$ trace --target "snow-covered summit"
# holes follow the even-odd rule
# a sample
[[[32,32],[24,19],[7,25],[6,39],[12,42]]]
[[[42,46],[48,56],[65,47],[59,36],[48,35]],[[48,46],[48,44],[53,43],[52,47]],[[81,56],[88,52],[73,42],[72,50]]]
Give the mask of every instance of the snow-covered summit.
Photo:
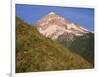
[[[49,14],[45,16],[36,23],[36,26],[40,33],[47,37],[49,37],[53,39],[56,39],[61,35],[65,33],[70,34],[76,36],[81,36],[89,32],[87,29],[83,28],[82,27],[78,25],[73,23],[74,22],[68,22],[70,21],[63,19],[65,18],[57,15],[55,14],[57,13],[51,12]]]

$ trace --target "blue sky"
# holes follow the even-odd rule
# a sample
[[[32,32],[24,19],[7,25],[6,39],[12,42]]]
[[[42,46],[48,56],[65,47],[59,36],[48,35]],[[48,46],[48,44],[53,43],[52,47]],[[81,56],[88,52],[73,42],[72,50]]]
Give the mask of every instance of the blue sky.
[[[87,29],[91,31],[94,31],[94,9],[92,8],[81,8],[69,7],[65,7],[51,6],[36,5],[17,4],[16,5],[16,16],[20,17],[21,19],[30,24],[32,24],[36,23],[36,21],[40,19],[44,16],[51,12],[55,12],[57,15],[61,16],[70,21],[78,24]]]

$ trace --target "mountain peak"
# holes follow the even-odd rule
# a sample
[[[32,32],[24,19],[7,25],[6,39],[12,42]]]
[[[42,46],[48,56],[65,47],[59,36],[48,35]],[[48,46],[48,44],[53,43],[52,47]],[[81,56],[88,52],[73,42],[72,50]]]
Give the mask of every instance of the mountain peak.
[[[36,26],[40,33],[41,33],[47,37],[51,37],[52,39],[56,39],[61,35],[65,34],[77,36],[82,36],[89,31],[87,31],[87,30],[72,22],[67,21],[65,18],[60,16],[53,12],[50,12],[49,14],[45,16],[40,20],[36,23]]]
[[[47,15],[56,15],[56,13],[55,12],[51,12]]]

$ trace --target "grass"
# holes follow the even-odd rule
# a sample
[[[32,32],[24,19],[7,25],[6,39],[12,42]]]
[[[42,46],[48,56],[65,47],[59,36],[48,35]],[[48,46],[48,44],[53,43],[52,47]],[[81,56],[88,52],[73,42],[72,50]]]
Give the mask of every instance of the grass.
[[[80,56],[75,53],[69,52],[71,51],[67,49],[63,47],[64,46],[55,41],[50,40],[52,39],[47,38],[40,34],[34,26],[30,26],[30,25],[22,21],[20,18],[16,17],[16,57],[15,55],[16,59],[16,73],[29,72],[46,71],[62,70],[77,69],[93,68],[93,67],[90,63]]]

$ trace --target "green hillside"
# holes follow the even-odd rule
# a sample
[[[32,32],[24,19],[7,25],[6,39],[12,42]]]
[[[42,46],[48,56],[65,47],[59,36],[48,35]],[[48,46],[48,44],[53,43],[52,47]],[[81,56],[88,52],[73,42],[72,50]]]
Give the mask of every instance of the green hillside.
[[[76,54],[71,52],[67,49],[62,46],[62,45],[55,41],[52,41],[52,40],[41,35],[34,26],[30,26],[30,25],[24,22],[20,19],[17,16],[16,18],[16,72],[19,73],[24,72],[28,72],[45,71],[61,70],[72,69],[78,69],[93,68],[93,67],[90,63],[80,56]]]
[[[70,47],[69,48],[70,50],[77,53],[83,57],[88,61],[94,65],[94,34],[93,33],[89,33],[85,35],[80,37],[81,38],[77,38],[74,42],[73,41]]]
[[[72,35],[68,36],[69,35],[64,34],[60,36],[59,37],[57,41],[58,41],[67,48],[71,51],[80,55],[81,56],[93,65],[94,65],[94,33],[88,33],[83,36],[78,37],[74,37],[74,40],[72,40],[70,39]]]

